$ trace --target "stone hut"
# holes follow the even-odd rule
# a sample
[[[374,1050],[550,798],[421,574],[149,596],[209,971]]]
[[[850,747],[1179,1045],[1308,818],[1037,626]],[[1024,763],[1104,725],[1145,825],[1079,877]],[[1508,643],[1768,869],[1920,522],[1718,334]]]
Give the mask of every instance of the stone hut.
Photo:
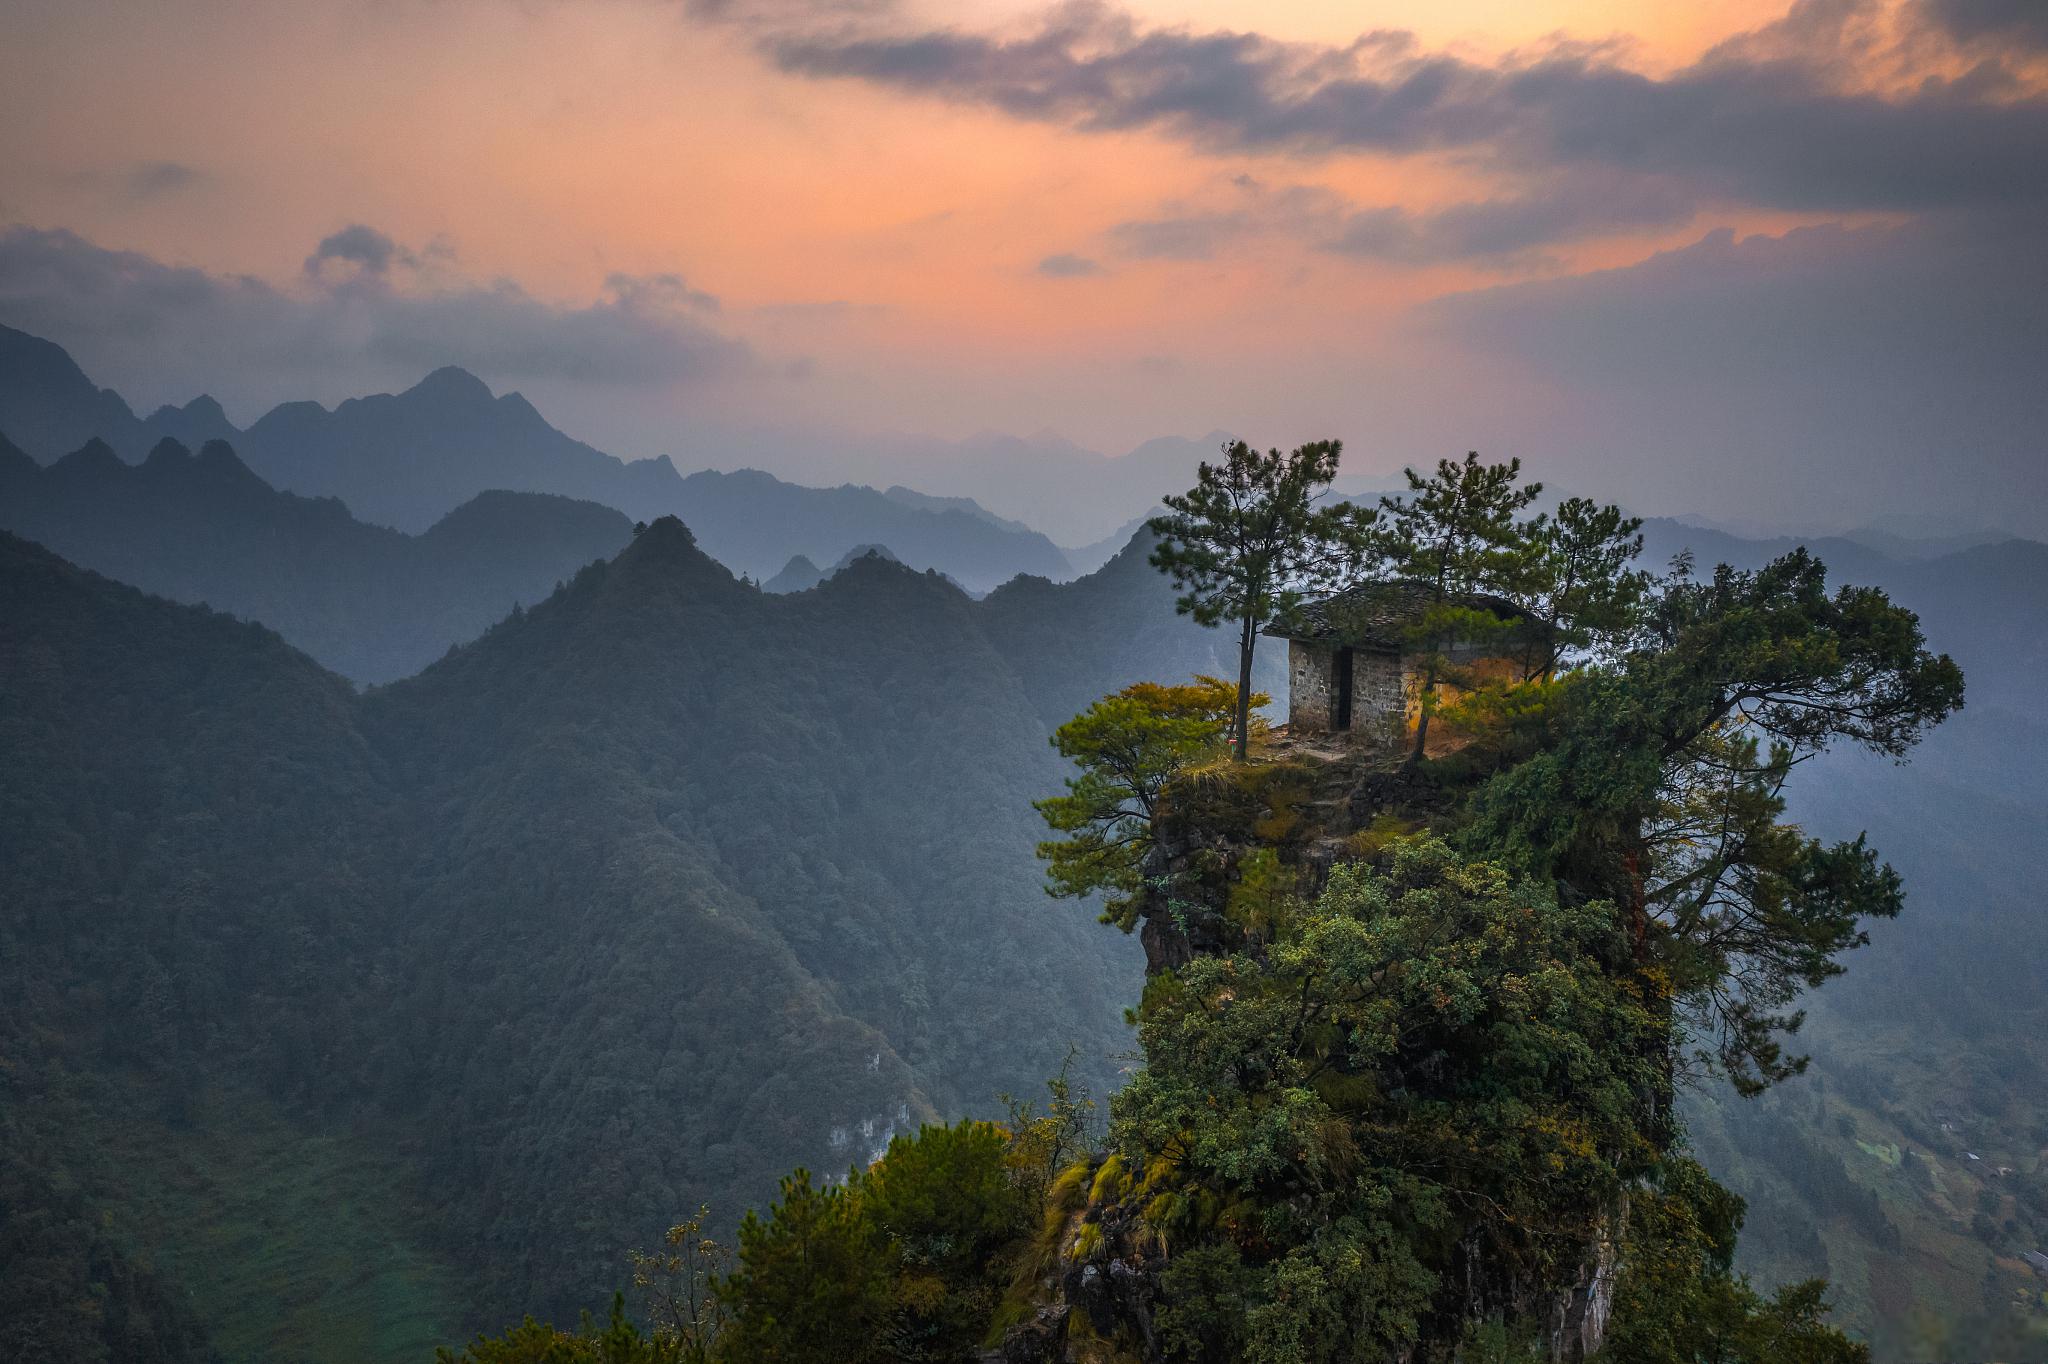
[[[1409,580],[1370,583],[1303,606],[1291,620],[1269,626],[1264,634],[1288,641],[1288,729],[1293,734],[1349,732],[1373,742],[1393,743],[1412,735],[1420,716],[1425,674],[1420,651],[1409,636],[1435,598],[1432,584]],[[1512,661],[1471,644],[1454,644],[1448,652],[1453,662],[1485,672],[1514,673]],[[1455,597],[1453,604],[1487,611],[1505,621],[1517,621],[1524,615],[1512,602],[1485,594]],[[1430,750],[1439,747],[1433,728]],[[1450,688],[1439,682],[1439,696]]]

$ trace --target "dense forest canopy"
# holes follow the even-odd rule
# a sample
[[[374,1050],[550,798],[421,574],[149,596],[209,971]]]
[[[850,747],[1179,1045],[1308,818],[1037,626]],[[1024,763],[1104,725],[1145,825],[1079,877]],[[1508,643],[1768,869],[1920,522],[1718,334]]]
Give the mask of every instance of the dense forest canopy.
[[[382,1268],[355,1287],[310,1246],[279,1255],[248,1282],[215,1281],[207,1313],[245,1322],[255,1356],[305,1349],[324,1321],[384,1314],[431,1342],[527,1307],[567,1313],[613,1287],[625,1246],[655,1243],[677,1210],[712,1201],[726,1226],[790,1164],[830,1168],[872,1155],[906,1127],[1031,1089],[1075,1043],[1089,1084],[1110,1084],[1137,963],[1100,949],[1084,915],[1049,915],[1035,883],[1031,798],[1058,779],[1043,720],[1065,678],[1011,667],[1056,622],[1075,669],[1115,679],[1136,614],[1173,619],[1166,587],[1145,571],[1153,604],[1045,583],[981,604],[937,577],[867,558],[815,591],[777,598],[732,578],[672,518],[415,679],[362,695],[257,625],[140,594],[7,537],[0,633],[4,973],[5,1117],[20,1150],[50,1153],[52,1188],[77,1187],[165,1240],[155,1263],[196,1271],[206,1224],[266,1167],[333,1182],[335,1254],[353,1246]],[[1149,638],[1192,672],[1217,665],[1205,633],[1186,625]],[[219,1158],[202,1170],[151,1165],[200,1148]],[[262,1297],[281,1292],[299,1306],[265,1320]]]

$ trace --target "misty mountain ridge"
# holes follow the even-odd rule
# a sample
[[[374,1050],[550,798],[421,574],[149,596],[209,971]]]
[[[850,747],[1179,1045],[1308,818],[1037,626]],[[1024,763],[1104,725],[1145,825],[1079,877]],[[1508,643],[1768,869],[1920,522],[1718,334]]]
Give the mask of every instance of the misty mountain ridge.
[[[676,513],[696,527],[706,550],[735,571],[763,579],[797,554],[830,563],[855,544],[884,542],[913,567],[940,569],[972,589],[983,592],[1022,572],[1065,578],[1072,572],[1051,540],[960,499],[930,499],[902,488],[893,496],[854,483],[828,489],[797,486],[756,470],[680,474],[668,458],[625,462],[559,432],[518,392],[495,395],[480,379],[459,367],[443,366],[404,392],[347,399],[331,409],[310,401],[284,402],[238,433],[211,398],[161,408],[145,423],[109,390],[98,390],[60,346],[11,329],[0,333],[0,423],[31,456],[47,464],[98,436],[131,463],[166,435],[192,446],[226,438],[273,487],[310,496],[337,496],[363,521],[418,534],[475,494],[495,489],[556,494],[610,506],[639,521]]]
[[[138,465],[124,462],[97,438],[44,468],[0,438],[0,527],[45,545],[73,562],[154,593],[263,622],[327,666],[360,683],[388,682],[416,672],[454,645],[474,638],[519,604],[536,603],[585,564],[612,555],[632,538],[628,519],[610,508],[547,494],[494,491],[479,493],[416,536],[362,523],[335,497],[309,498],[275,489],[241,461],[225,441],[208,441],[195,452],[167,436]]]
[[[779,594],[806,591],[823,581],[825,573],[806,556],[800,554],[792,557],[783,569],[762,583],[763,591]]]
[[[152,442],[147,429],[117,392],[95,386],[63,348],[50,341],[0,324],[0,427],[32,457],[45,464],[98,438],[125,452],[132,461],[141,459]]]

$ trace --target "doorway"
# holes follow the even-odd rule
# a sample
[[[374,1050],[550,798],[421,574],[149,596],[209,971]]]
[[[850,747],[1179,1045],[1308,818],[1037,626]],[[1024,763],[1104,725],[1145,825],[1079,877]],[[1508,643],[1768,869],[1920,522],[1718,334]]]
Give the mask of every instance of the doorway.
[[[1353,648],[1337,648],[1332,659],[1334,699],[1332,710],[1332,729],[1339,731],[1349,731],[1352,721],[1353,697]]]

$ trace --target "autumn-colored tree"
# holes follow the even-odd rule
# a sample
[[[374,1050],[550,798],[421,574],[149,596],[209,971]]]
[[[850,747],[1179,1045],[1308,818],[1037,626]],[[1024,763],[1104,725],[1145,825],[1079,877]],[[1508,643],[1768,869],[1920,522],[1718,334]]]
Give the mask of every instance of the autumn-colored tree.
[[[708,1359],[726,1316],[724,1305],[714,1290],[718,1278],[729,1270],[733,1251],[706,1232],[711,1210],[701,1205],[693,1216],[669,1228],[660,1251],[629,1251],[634,1285],[647,1306],[655,1336],[675,1343],[682,1364],[700,1364]]]
[[[1409,491],[1383,497],[1376,543],[1392,575],[1425,583],[1431,600],[1409,630],[1409,643],[1420,651],[1421,707],[1410,761],[1423,758],[1439,683],[1464,680],[1450,655],[1456,643],[1484,645],[1505,636],[1516,619],[1471,602],[1477,594],[1492,592],[1524,573],[1534,542],[1517,517],[1541,492],[1541,483],[1520,484],[1520,460],[1482,465],[1475,451],[1461,462],[1443,459],[1429,478],[1411,468],[1404,471]]]
[[[1245,710],[1237,689],[1220,679],[1200,676],[1191,684],[1136,683],[1100,700],[1055,731],[1051,743],[1080,770],[1066,781],[1067,793],[1034,803],[1050,827],[1070,836],[1038,845],[1038,856],[1047,862],[1048,892],[1057,897],[1103,894],[1106,920],[1131,928],[1158,796],[1174,775],[1191,763],[1220,754],[1234,717]],[[1250,705],[1264,705],[1266,696],[1247,698]]]

